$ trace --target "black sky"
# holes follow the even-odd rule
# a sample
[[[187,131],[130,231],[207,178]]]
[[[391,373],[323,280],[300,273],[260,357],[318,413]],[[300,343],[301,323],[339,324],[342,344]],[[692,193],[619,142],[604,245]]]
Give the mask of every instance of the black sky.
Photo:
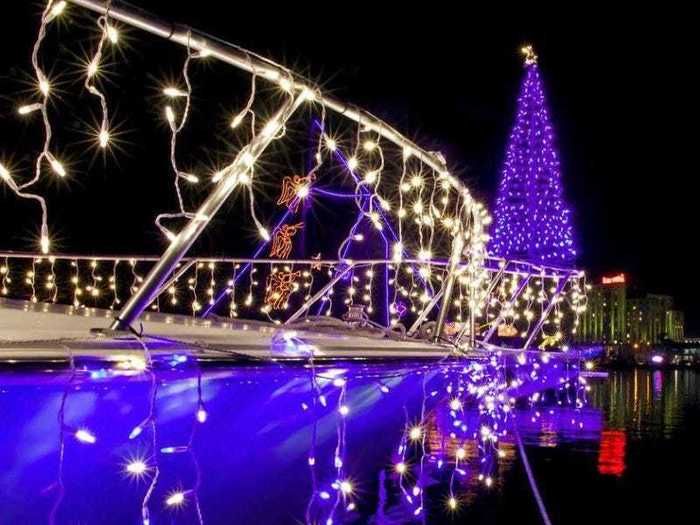
[[[458,173],[481,199],[492,203],[522,72],[522,61],[517,51],[524,42],[533,43],[538,54],[559,146],[566,197],[574,211],[583,265],[595,279],[603,272],[625,271],[634,284],[648,291],[675,295],[678,307],[685,310],[689,331],[700,332],[699,288],[693,258],[698,239],[697,147],[698,45],[691,12],[647,11],[640,7],[552,12],[544,5],[514,12],[505,7],[490,13],[456,9],[457,3],[402,3],[385,9],[376,4],[253,3],[241,9],[240,3],[200,0],[196,2],[144,1],[136,3],[166,19],[187,24],[270,57],[322,81],[338,97],[369,109],[427,147],[444,151]],[[29,54],[37,24],[38,3],[12,1],[4,10],[5,28],[1,33],[0,76],[3,101],[0,128],[5,135],[16,88],[12,83],[23,71],[29,71]],[[4,219],[2,240],[15,249],[25,249],[9,231],[8,217]],[[84,241],[65,242],[72,251],[79,251]],[[131,32],[133,49],[138,49],[140,33]],[[133,205],[147,208],[149,204],[137,200]],[[5,193],[0,206],[12,198]]]

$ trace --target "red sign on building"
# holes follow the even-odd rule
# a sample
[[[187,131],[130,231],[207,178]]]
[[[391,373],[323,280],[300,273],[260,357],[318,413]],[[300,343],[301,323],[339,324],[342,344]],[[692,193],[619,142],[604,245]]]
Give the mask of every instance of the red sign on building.
[[[613,284],[624,284],[626,281],[626,277],[624,273],[622,273],[612,276],[604,276],[602,279],[602,284],[606,285]]]

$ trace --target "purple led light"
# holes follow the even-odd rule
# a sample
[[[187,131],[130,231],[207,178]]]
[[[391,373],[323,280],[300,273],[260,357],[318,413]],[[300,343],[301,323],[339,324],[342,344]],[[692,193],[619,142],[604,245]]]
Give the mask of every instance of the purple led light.
[[[577,254],[570,211],[565,202],[561,182],[560,163],[554,143],[554,134],[545,100],[542,81],[536,61],[526,64],[526,72],[518,99],[516,119],[509,138],[495,209],[490,252],[497,256],[527,260],[535,263],[574,264]]]

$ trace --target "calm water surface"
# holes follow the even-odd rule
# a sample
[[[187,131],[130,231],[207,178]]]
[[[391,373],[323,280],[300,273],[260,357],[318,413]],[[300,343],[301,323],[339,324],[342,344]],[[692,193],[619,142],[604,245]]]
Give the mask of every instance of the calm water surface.
[[[697,373],[686,371],[633,371],[612,373],[608,379],[579,379],[576,364],[530,358],[424,366],[377,366],[350,364],[327,367],[276,366],[198,367],[183,356],[159,364],[153,373],[138,372],[139,364],[127,362],[115,369],[78,365],[75,370],[0,371],[0,523],[5,524],[248,524],[543,523],[517,444],[522,442],[543,501],[553,523],[664,523],[695,514],[700,437],[700,384]]]

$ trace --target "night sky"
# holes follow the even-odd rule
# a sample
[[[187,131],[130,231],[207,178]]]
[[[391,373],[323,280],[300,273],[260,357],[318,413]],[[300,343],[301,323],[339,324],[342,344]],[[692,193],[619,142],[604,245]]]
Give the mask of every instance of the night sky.
[[[365,107],[426,147],[444,151],[455,173],[484,201],[492,205],[522,73],[521,44],[532,43],[538,54],[560,153],[566,197],[573,211],[583,266],[596,281],[602,273],[625,272],[635,288],[674,295],[677,307],[686,311],[686,332],[700,334],[700,310],[695,266],[689,258],[697,245],[698,209],[696,153],[697,126],[697,82],[693,77],[699,53],[691,14],[631,11],[572,12],[500,11],[490,13],[458,12],[448,3],[418,10],[405,3],[384,12],[374,4],[287,4],[253,3],[253,8],[220,1],[175,2],[143,1],[136,3],[166,19],[187,24],[270,57],[317,80],[339,98]],[[93,224],[110,232],[106,240],[93,232],[60,231],[64,252],[159,252],[137,220],[153,216],[153,192],[147,197],[100,179],[98,198],[86,180],[81,181],[81,199],[92,193],[98,203],[79,203],[63,188],[58,192],[86,214],[105,211]],[[15,107],[30,69],[30,54],[42,4],[34,2],[10,2],[4,9],[5,28],[0,34],[0,154],[17,157],[17,129]],[[28,249],[29,224],[20,220],[16,199],[5,190],[0,196],[0,248]],[[132,69],[143,67],[138,44],[154,39],[130,30],[129,49],[123,52]],[[134,217],[132,228],[119,228],[119,199],[126,199]],[[178,58],[169,65],[150,64],[152,76],[177,72]],[[75,209],[58,213],[68,223],[77,222]],[[115,75],[113,87],[130,74]],[[144,184],[143,193],[155,187]]]

